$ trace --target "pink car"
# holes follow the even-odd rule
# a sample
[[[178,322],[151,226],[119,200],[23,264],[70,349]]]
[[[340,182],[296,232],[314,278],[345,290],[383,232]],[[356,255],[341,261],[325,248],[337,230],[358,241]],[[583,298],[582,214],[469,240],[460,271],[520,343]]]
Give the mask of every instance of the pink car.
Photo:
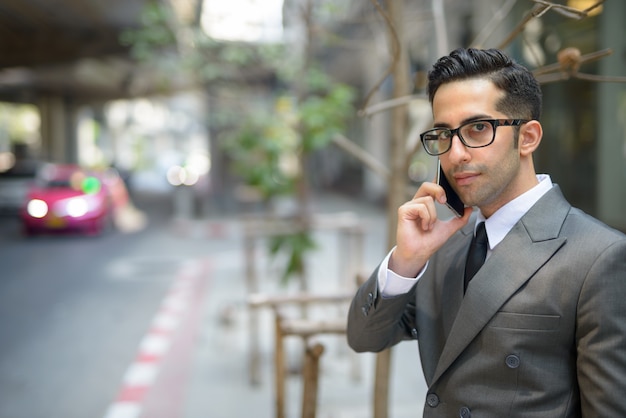
[[[119,199],[114,193],[116,183],[111,182],[114,177],[108,172],[86,170],[76,165],[47,164],[40,171],[34,184],[28,191],[26,201],[20,213],[24,234],[29,235],[43,232],[66,231],[84,232],[93,235],[98,235],[113,224],[114,211]]]

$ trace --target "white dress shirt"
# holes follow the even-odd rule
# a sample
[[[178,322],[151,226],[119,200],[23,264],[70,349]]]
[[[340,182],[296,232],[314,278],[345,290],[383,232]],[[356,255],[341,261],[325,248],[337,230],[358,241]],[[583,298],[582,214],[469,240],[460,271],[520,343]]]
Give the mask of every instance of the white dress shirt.
[[[478,223],[484,221],[489,242],[489,248],[487,254],[487,259],[495,246],[499,244],[513,227],[521,218],[545,193],[551,189],[553,185],[549,175],[539,174],[537,178],[539,182],[536,186],[509,202],[496,211],[491,217],[486,220],[479,211],[476,221],[475,229]],[[428,265],[423,268],[415,278],[407,278],[396,274],[388,268],[389,259],[395,248],[395,246],[387,255],[380,265],[377,278],[379,290],[383,297],[391,297],[408,292],[417,281],[422,276]]]

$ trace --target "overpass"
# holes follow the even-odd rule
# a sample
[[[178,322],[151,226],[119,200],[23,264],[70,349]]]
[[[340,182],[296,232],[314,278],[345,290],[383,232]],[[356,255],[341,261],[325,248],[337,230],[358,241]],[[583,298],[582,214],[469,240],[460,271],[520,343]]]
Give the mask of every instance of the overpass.
[[[41,159],[63,161],[75,161],[75,124],[77,110],[82,106],[98,107],[113,99],[147,96],[155,91],[154,72],[133,61],[128,47],[120,43],[120,35],[126,30],[139,27],[141,15],[151,0],[3,0],[0,4],[0,101],[5,102],[33,104],[38,107],[41,118]],[[185,19],[195,15],[200,0],[161,0],[162,4],[172,7],[178,19]]]

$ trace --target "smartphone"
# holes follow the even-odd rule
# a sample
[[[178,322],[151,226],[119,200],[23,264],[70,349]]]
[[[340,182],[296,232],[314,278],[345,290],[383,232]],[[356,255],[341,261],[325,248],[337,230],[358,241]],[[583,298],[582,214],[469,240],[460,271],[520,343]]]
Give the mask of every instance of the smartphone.
[[[438,160],[437,179],[437,184],[441,186],[444,190],[446,194],[447,199],[446,206],[458,217],[462,217],[464,212],[464,204],[458,195],[453,189],[447,179],[443,170],[441,166],[440,160]]]

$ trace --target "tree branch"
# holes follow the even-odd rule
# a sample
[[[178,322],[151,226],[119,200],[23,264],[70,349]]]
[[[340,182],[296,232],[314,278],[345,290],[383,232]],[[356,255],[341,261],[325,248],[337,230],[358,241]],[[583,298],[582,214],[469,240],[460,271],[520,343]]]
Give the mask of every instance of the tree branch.
[[[390,177],[390,170],[382,164],[370,154],[353,142],[344,136],[337,133],[332,139],[333,143],[357,159],[367,167],[384,179],[388,181]]]
[[[479,33],[471,44],[473,47],[478,48],[482,47],[483,43],[489,38],[497,26],[501,24],[502,22],[510,13],[517,0],[508,0],[505,4],[498,8],[491,20],[488,23]]]
[[[536,4],[531,10],[504,40],[498,45],[497,49],[502,49],[512,42],[519,33],[522,32],[526,25],[533,19],[541,16],[550,10],[552,10],[564,16],[575,19],[581,19],[587,17],[591,11],[600,6],[605,0],[599,0],[591,6],[583,10],[580,10],[570,7],[543,0],[531,0]]]
[[[376,104],[364,109],[358,111],[358,116],[364,117],[368,117],[376,113],[398,106],[405,105],[411,102],[412,100],[426,98],[426,96],[422,94],[417,95],[410,95],[384,101]]]
[[[391,34],[392,58],[392,62],[384,73],[367,95],[362,106],[360,111],[365,108],[371,99],[371,98],[380,87],[386,78],[392,74],[400,58],[400,43],[398,35],[394,25],[390,17],[383,9],[380,5],[377,0],[371,0],[371,2],[384,19],[387,25],[389,33]]]

